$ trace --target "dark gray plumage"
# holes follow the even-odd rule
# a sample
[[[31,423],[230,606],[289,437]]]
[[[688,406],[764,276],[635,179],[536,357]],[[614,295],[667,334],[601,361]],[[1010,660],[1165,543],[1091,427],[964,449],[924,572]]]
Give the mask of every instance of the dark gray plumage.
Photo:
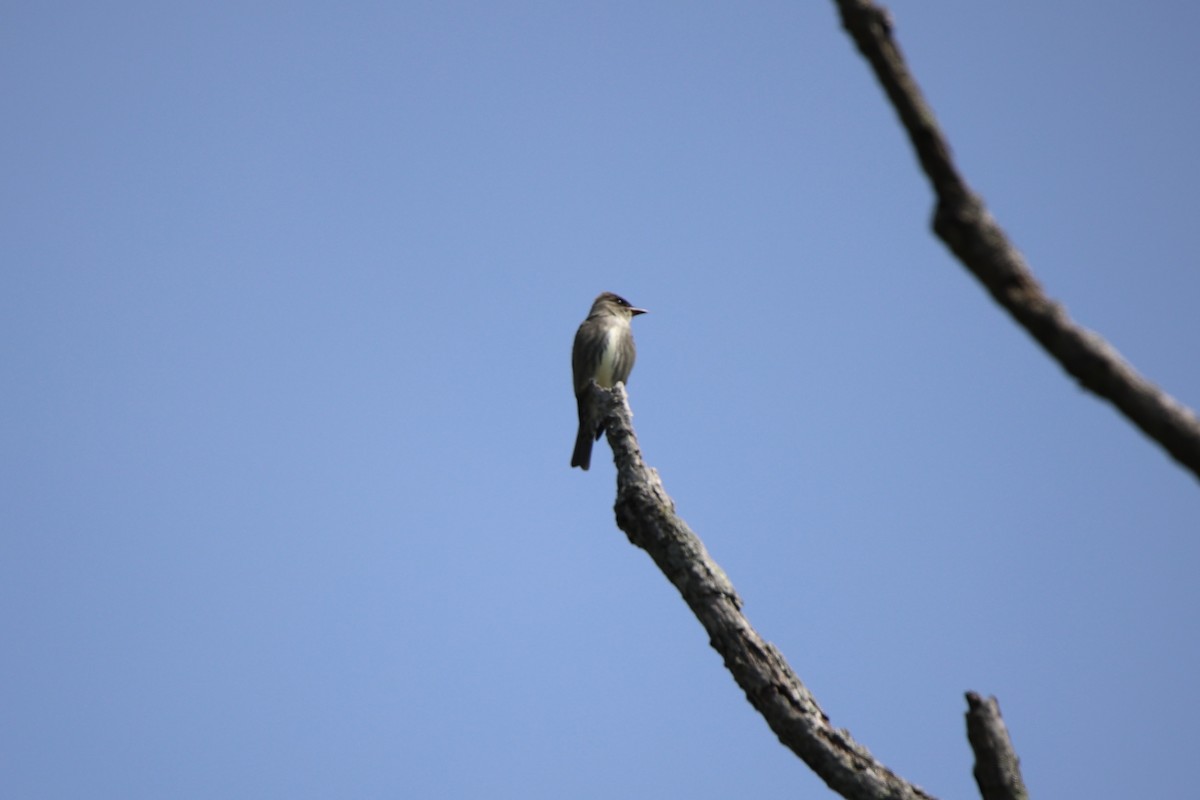
[[[620,296],[605,291],[596,298],[587,317],[576,333],[572,354],[573,379],[580,423],[570,466],[589,470],[593,440],[598,440],[603,431],[600,421],[593,419],[587,389],[592,379],[603,388],[610,389],[618,382],[626,383],[636,360],[636,351],[630,323],[634,316],[647,312],[643,309],[635,308]]]

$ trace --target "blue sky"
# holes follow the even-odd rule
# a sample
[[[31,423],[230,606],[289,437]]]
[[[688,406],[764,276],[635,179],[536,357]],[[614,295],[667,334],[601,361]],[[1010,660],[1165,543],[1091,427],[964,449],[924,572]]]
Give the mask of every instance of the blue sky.
[[[93,4],[48,2],[7,7],[0,26],[0,261],[3,265],[0,430],[0,792],[12,798],[638,797],[825,796],[827,790],[773,736],[743,698],[673,589],[613,525],[613,466],[602,442],[588,474],[567,468],[575,427],[568,354],[574,330],[598,291],[615,290],[644,308],[630,395],[645,456],[741,594],[753,624],[782,650],[831,716],[895,770],[942,798],[976,796],[962,718],[964,690],[998,695],[1034,795],[1084,797],[1183,796],[1200,736],[1189,722],[1200,706],[1200,485],[1110,408],[1078,389],[990,300],[929,233],[930,195],[891,111],[828,3],[623,3]],[[901,43],[967,174],[1053,295],[1183,403],[1200,407],[1200,274],[1191,231],[1200,213],[1195,5],[1070,2],[890,3]]]

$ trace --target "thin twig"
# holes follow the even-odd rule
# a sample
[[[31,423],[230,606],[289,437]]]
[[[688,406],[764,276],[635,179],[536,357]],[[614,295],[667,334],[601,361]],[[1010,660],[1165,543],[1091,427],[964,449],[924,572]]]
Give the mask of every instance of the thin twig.
[[[981,281],[996,301],[1082,386],[1108,401],[1187,469],[1200,479],[1200,422],[1195,413],[1143,377],[1105,339],[1073,322],[1062,305],[1048,298],[1020,254],[986,208],[982,199],[970,188],[957,169],[947,141],[906,64],[894,38],[889,13],[869,0],[837,0],[843,25],[873,69],[910,138],[919,161],[937,197],[932,228],[964,265]]]

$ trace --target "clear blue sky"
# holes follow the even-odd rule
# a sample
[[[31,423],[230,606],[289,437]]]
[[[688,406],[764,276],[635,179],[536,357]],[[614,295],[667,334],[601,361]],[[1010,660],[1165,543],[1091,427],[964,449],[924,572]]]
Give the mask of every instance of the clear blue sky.
[[[892,768],[943,798],[976,797],[962,719],[964,690],[997,695],[1037,797],[1182,797],[1191,786],[1200,699],[1200,485],[1105,404],[1082,392],[997,308],[929,233],[930,193],[880,89],[841,29],[832,3],[42,3],[10,4],[0,17],[0,265],[0,795],[12,798],[783,798],[827,796],[823,784],[779,744],[743,698],[672,587],[614,526],[611,453],[601,442],[589,474],[567,469],[575,425],[568,356],[574,330],[598,291],[614,290],[652,311],[635,322],[640,354],[629,388],[645,456],[744,597],[749,618],[787,657],[830,714]],[[900,40],[967,173],[1055,297],[1184,403],[1200,407],[1200,265],[1193,234],[1200,210],[1199,8],[1194,4],[906,2],[891,3]]]

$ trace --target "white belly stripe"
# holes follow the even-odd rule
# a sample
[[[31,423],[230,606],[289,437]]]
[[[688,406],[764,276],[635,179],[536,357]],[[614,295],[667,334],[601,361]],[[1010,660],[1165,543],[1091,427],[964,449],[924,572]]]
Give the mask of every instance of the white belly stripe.
[[[605,388],[612,388],[614,381],[614,373],[617,349],[615,341],[620,329],[614,325],[607,333],[602,357],[596,371],[596,383]]]

